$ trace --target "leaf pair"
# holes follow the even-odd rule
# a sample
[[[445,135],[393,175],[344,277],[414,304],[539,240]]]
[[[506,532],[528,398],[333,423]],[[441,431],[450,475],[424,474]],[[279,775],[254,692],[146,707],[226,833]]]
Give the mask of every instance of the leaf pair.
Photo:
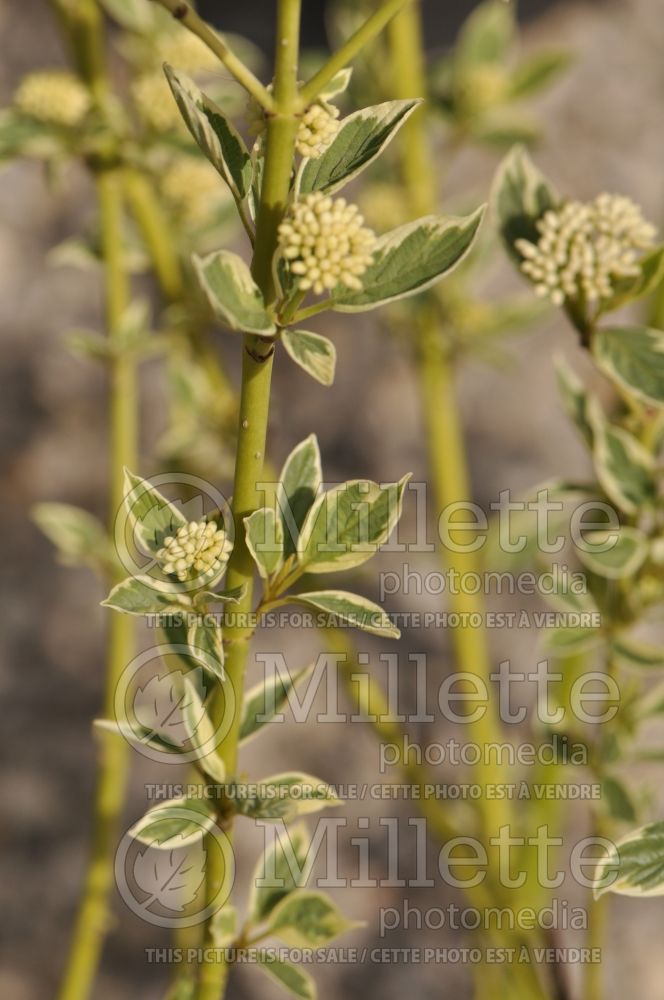
[[[245,519],[247,545],[265,583],[269,606],[292,601],[313,608],[325,617],[329,616],[376,634],[395,637],[399,634],[380,607],[361,596],[338,590],[298,593],[279,599],[280,595],[302,575],[334,572],[355,568],[370,559],[390,535],[400,516],[404,490],[408,479],[383,487],[368,481],[351,481],[324,492],[319,448],[316,437],[312,435],[297,446],[286,460],[279,479],[274,507],[261,508]]]

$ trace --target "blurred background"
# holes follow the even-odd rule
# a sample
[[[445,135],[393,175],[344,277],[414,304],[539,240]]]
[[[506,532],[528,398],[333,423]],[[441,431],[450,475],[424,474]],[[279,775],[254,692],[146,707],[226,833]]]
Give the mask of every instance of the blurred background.
[[[50,190],[38,165],[20,160],[0,173],[0,326],[2,337],[0,444],[3,559],[0,564],[2,668],[0,902],[4,928],[0,995],[15,1000],[41,1000],[54,995],[68,940],[86,859],[95,756],[90,723],[101,705],[104,621],[101,586],[88,571],[57,565],[52,547],[29,520],[30,506],[41,500],[67,501],[104,516],[106,473],[104,376],[98,368],[66,351],[63,336],[74,328],[99,325],[101,293],[96,274],[48,264],[48,250],[79,230],[94,211],[91,187],[81,171],[69,168]],[[664,91],[664,21],[661,0],[520,1],[523,50],[552,45],[572,50],[575,62],[535,107],[545,130],[536,158],[561,191],[582,199],[606,189],[631,195],[654,222],[664,218],[662,95]],[[427,478],[416,383],[406,355],[374,313],[348,327],[341,316],[321,320],[316,328],[335,339],[339,357],[335,387],[323,391],[281,356],[276,371],[270,451],[277,466],[296,443],[313,430],[318,434],[328,481],[367,475],[387,482],[410,470],[417,481]],[[551,476],[584,473],[586,457],[558,404],[551,357],[560,350],[583,369],[573,336],[558,317],[547,314],[531,331],[502,343],[497,364],[472,358],[461,371],[462,401],[476,498],[486,506],[508,487],[517,493]],[[378,780],[378,746],[367,726],[317,725],[283,728],[252,744],[245,760],[248,772],[259,775],[298,765],[306,744],[307,770],[333,782]],[[615,899],[605,954],[609,998],[635,989],[644,1000],[664,999],[660,933],[661,903]],[[408,989],[422,997],[469,996],[468,969],[461,965],[341,965],[317,969],[320,992],[327,1000],[371,994],[394,999]],[[144,948],[167,945],[168,933],[140,922],[115,900],[116,923],[110,935],[94,997],[157,1000],[165,988],[167,969],[146,964]],[[8,104],[23,73],[63,61],[51,10],[38,0],[0,1],[3,59],[0,68],[0,103]],[[461,943],[460,933],[401,928],[381,941],[376,914],[379,907],[401,907],[410,890],[398,889],[348,890],[337,895],[345,911],[368,925],[340,942],[396,947]],[[201,12],[224,30],[242,33],[267,51],[272,35],[273,0],[224,5],[207,0]],[[452,203],[484,202],[498,157],[486,150],[464,151],[451,167],[446,187]],[[143,365],[143,453],[149,457],[166,426],[164,369],[158,359]],[[472,1],[423,3],[431,55],[450,45]],[[369,817],[373,856],[384,866],[385,802],[349,802],[344,842],[350,859],[358,818]],[[446,637],[409,630],[397,646],[405,677],[409,652],[426,652],[432,673],[442,677],[450,668]],[[537,635],[511,630],[491,634],[494,660],[510,657],[518,670],[536,663]],[[127,828],[144,807],[146,782],[166,780],[150,762],[137,758],[126,816]],[[484,275],[478,293],[486,298],[520,286],[507,265],[499,260]],[[279,995],[253,968],[233,977],[233,999]],[[324,3],[306,0],[304,34],[306,46],[325,46]],[[396,595],[387,606],[389,611],[439,610],[439,599]],[[417,905],[426,908],[455,898],[439,888],[417,890]],[[224,334],[218,343],[232,377],[237,377],[237,352]],[[402,872],[412,869],[412,837],[404,836]],[[407,832],[408,803],[388,804]],[[243,870],[253,861],[257,844],[247,837]],[[288,653],[304,663],[306,654],[291,636]],[[438,569],[434,555],[419,557],[422,571]],[[363,638],[358,646],[375,657],[380,647]],[[428,737],[441,740],[450,734],[441,727]],[[404,698],[412,697],[411,680],[404,680]],[[154,458],[140,473],[155,472]],[[510,608],[505,597],[494,606]]]

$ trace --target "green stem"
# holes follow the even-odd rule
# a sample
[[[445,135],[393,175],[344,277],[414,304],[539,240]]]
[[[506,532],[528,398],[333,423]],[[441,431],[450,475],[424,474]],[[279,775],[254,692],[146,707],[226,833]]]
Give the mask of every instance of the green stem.
[[[118,834],[118,826],[125,798],[129,759],[129,746],[110,734],[100,737],[100,756],[93,816],[91,855],[67,963],[59,994],[59,1000],[84,1000],[90,995],[109,921],[109,892],[113,882],[113,860]],[[112,530],[116,514],[123,502],[123,466],[136,466],[136,375],[132,359],[119,357],[112,363],[110,395],[110,456],[109,525]],[[96,177],[100,212],[102,248],[105,271],[106,322],[111,340],[118,329],[119,322],[129,300],[129,288],[122,252],[122,201],[120,179],[116,173],[107,170]],[[132,618],[114,613],[109,620],[108,647],[103,715],[113,717],[115,691],[122,673],[132,658],[134,649],[134,628]],[[120,571],[111,582],[118,582],[124,574]]]
[[[274,109],[275,101],[269,92],[245,64],[232,51],[222,37],[218,34],[183,0],[155,0],[186,28],[200,39],[220,60],[234,77],[261,106],[270,112]]]
[[[374,40],[394,17],[413,0],[387,0],[327,61],[321,68],[304,86],[301,91],[301,97],[305,105],[311,103],[338,72],[347,66],[359,52]]]
[[[103,736],[100,740],[100,755],[93,813],[91,854],[83,892],[59,994],[59,1000],[84,1000],[90,995],[109,921],[109,893],[113,879],[113,860],[119,821],[124,803],[129,760],[129,747],[124,741]],[[122,193],[119,175],[113,170],[102,170],[95,175],[99,208],[104,279],[105,315],[108,336],[112,339],[119,333],[120,321],[130,300],[130,287],[124,259],[122,235]],[[109,430],[109,526],[112,532],[116,514],[123,501],[123,467],[135,465],[137,441],[136,376],[133,360],[118,356],[111,367]],[[96,103],[102,108],[108,97],[102,18],[95,0],[54,0],[54,6],[78,71],[87,84]],[[104,704],[104,716],[111,717],[114,710],[114,695],[121,674],[134,654],[134,627],[131,618],[113,614],[109,622]],[[111,582],[116,583],[124,574],[118,571]]]
[[[148,178],[137,170],[127,168],[123,173],[124,193],[129,207],[135,219],[149,255],[156,278],[165,297],[172,302],[181,300],[185,293],[185,285],[179,259],[174,246],[173,235],[153,190]]]
[[[245,671],[253,629],[247,618],[252,613],[253,601],[254,565],[244,539],[244,520],[259,504],[256,485],[263,478],[274,344],[247,334],[244,339],[243,363],[233,501],[235,544],[229,565],[226,583],[229,588],[245,586],[244,597],[234,609],[234,621],[225,631],[229,651],[225,663],[226,683],[234,692],[235,710],[231,727],[219,751],[229,777],[236,773]],[[293,109],[296,101],[301,0],[280,0],[278,10],[275,67],[275,113],[268,117],[264,173],[257,224],[253,274],[268,304],[275,299],[271,262],[277,247],[279,226],[288,202],[298,122]],[[213,958],[201,966],[197,1000],[218,1000],[224,993],[228,975],[228,963]],[[208,852],[207,899],[214,900],[225,877],[225,860],[213,846]],[[222,691],[212,700],[211,713],[214,721],[218,723],[225,710],[225,699]],[[214,944],[209,927],[206,938],[209,945]],[[226,831],[231,837],[230,822]]]
[[[456,397],[453,365],[442,341],[439,313],[430,300],[425,299],[415,307],[418,342],[418,369],[432,483],[437,510],[442,511],[459,502],[468,503],[471,495],[463,432]],[[419,109],[404,126],[400,148],[405,186],[414,212],[420,216],[437,210],[435,161],[428,143],[423,109]],[[426,90],[419,6],[413,2],[393,22],[389,31],[397,97],[425,97]],[[452,637],[459,669],[474,676],[490,691],[491,662],[484,628],[460,627],[454,630]],[[468,726],[469,739],[481,745],[501,742],[502,735],[494,705],[489,702],[484,716]],[[485,834],[495,835],[500,827],[510,823],[511,811],[508,801],[492,801],[485,798],[480,802]],[[443,565],[462,576],[479,570],[475,552],[440,551]],[[450,596],[451,610],[461,616],[485,614],[481,595],[465,593]],[[478,766],[475,779],[483,784],[499,784],[505,779],[499,766]]]

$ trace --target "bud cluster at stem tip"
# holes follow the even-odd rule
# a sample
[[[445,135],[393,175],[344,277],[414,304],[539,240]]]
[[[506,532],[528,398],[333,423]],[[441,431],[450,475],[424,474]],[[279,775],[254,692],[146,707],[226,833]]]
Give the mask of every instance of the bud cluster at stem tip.
[[[85,86],[74,74],[66,71],[52,70],[33,73],[26,76],[19,85],[14,96],[14,107],[23,114],[43,123],[72,127],[80,124],[92,106],[90,96]]]
[[[169,536],[164,539],[164,546],[156,554],[164,574],[175,575],[180,582],[192,581],[199,576],[211,577],[219,571],[227,559],[232,547],[231,543],[225,531],[217,526],[216,522],[203,520],[188,523],[179,528],[174,536]]]
[[[376,240],[375,233],[363,225],[364,220],[356,205],[349,204],[342,198],[334,199],[317,191],[295,202],[279,228],[279,240],[282,253],[288,263],[291,274],[297,276],[297,286],[300,291],[313,290],[315,294],[321,294],[339,284],[357,290],[362,287],[360,277],[372,261]]]
[[[534,284],[536,293],[551,300],[556,305],[562,305],[566,299],[573,300],[581,298],[591,304],[611,298],[617,280],[639,275],[639,254],[653,245],[657,229],[645,220],[638,206],[628,197],[603,193],[587,204],[571,200],[555,210],[548,210],[536,224],[540,235],[537,243],[522,239],[515,241],[515,248],[523,258],[521,268]]]

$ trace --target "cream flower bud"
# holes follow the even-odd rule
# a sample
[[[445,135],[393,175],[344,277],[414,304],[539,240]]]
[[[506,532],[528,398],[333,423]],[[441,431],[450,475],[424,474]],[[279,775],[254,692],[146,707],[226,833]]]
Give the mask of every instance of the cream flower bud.
[[[291,274],[297,275],[297,288],[302,291],[312,290],[319,295],[339,284],[358,290],[362,287],[359,279],[372,261],[376,240],[374,232],[363,226],[364,219],[356,205],[348,204],[343,198],[333,199],[317,191],[295,202],[279,228],[279,241],[282,252],[288,263]]]
[[[90,109],[91,103],[89,94],[85,87],[74,74],[64,71],[43,71],[27,75],[20,84],[14,96],[14,105],[22,113],[44,123],[73,127],[81,123]]]
[[[185,582],[213,577],[222,569],[232,549],[232,545],[225,531],[217,526],[215,522],[202,520],[188,523],[177,530],[175,536],[169,536],[164,539],[164,545],[155,555],[166,575],[175,575],[180,582]]]
[[[332,142],[339,128],[339,108],[325,101],[320,99],[307,108],[299,123],[296,138],[296,149],[299,154],[308,158],[318,158]],[[250,134],[257,138],[261,138],[265,132],[266,122],[262,109],[252,98],[247,102],[246,119]],[[273,90],[271,84],[267,90]]]
[[[550,210],[536,223],[541,238],[535,243],[522,239],[516,241],[515,247],[522,257],[521,269],[535,285],[536,294],[548,298],[556,305],[562,305],[566,299],[582,299],[592,305],[612,297],[617,280],[638,276],[640,253],[652,246],[656,236],[656,228],[644,220],[640,208],[627,197],[602,193],[590,203],[570,201],[556,210]]]
[[[306,110],[300,122],[296,138],[296,149],[302,156],[310,158],[318,158],[332,142],[337,133],[339,126],[339,108],[322,100],[313,104]]]
[[[162,72],[141,74],[133,83],[131,87],[131,93],[134,104],[142,120],[156,131],[167,131],[182,127],[183,123],[167,82]]]

